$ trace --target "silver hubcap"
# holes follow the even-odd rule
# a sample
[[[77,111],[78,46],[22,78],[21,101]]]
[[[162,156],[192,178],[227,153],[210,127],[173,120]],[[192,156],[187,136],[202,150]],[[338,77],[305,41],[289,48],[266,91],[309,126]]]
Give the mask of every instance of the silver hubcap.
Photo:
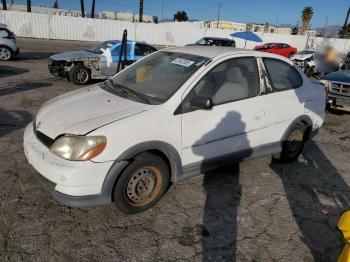
[[[5,48],[0,48],[0,60],[8,60],[10,58],[11,54],[9,50]]]
[[[135,205],[143,205],[147,204],[153,200],[158,194],[160,190],[161,184],[161,178],[160,171],[153,167],[143,167],[134,173],[130,179],[127,185],[126,191],[126,195],[129,201]]]
[[[87,70],[83,69],[79,69],[79,70],[75,72],[74,77],[75,80],[80,83],[84,83],[88,81],[88,77],[89,77]]]

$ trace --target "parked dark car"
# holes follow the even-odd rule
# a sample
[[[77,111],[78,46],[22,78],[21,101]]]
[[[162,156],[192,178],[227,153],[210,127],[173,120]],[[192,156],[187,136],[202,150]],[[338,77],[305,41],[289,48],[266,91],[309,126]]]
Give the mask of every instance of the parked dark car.
[[[350,110],[350,67],[344,67],[343,69],[338,71],[327,74],[321,79],[325,84],[327,88],[328,92],[327,104],[329,108],[339,108],[347,110]]]
[[[188,46],[198,45],[209,46],[219,46],[232,47],[236,47],[236,44],[234,40],[225,38],[213,37],[203,37],[195,43],[193,44],[189,44]]]

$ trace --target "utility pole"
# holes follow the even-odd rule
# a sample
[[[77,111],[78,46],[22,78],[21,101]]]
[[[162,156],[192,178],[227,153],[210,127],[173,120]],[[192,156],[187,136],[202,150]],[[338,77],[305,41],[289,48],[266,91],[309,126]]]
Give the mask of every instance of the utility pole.
[[[7,10],[6,0],[2,0],[2,2],[3,10]]]
[[[161,0],[161,19],[163,22],[164,18],[164,0]]]
[[[349,7],[346,17],[344,24],[344,28],[347,26],[350,13],[350,7]]]
[[[220,15],[221,7],[222,4],[220,0],[217,1],[218,5],[218,9],[217,20],[217,28],[219,28]]]
[[[139,22],[142,23],[143,21],[143,0],[140,0],[139,9]]]
[[[325,24],[324,31],[324,36],[326,37],[327,36],[327,32],[328,20],[328,16],[326,16]]]

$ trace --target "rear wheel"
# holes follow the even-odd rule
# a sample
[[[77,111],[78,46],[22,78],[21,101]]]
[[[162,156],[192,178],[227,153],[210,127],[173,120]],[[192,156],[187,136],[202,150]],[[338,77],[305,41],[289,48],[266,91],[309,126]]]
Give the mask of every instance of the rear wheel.
[[[138,213],[146,210],[154,206],[166,191],[169,185],[170,179],[170,174],[168,166],[159,156],[148,153],[145,153],[135,158],[135,159],[123,172],[114,189],[114,199],[117,206],[123,213],[130,214]]]
[[[293,52],[289,54],[288,58],[291,59],[294,54]]]
[[[302,151],[305,143],[305,137],[306,125],[302,123],[297,123],[289,133],[287,136],[286,141],[285,139],[282,143],[282,152],[278,154],[273,154],[273,158],[281,162],[287,163],[295,161],[298,158]]]
[[[12,53],[10,49],[6,47],[2,46],[4,47],[0,47],[0,60],[5,61],[7,61],[11,59],[12,57]]]
[[[87,84],[90,80],[91,75],[90,74],[90,70],[82,65],[76,65],[70,70],[68,78],[69,76],[69,78],[74,84],[81,85]]]

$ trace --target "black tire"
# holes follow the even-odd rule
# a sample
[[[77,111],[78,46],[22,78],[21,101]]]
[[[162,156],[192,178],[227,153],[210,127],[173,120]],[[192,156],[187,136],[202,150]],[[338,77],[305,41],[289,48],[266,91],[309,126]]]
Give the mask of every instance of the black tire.
[[[293,162],[297,160],[303,149],[305,144],[305,135],[307,127],[306,125],[302,123],[297,123],[290,131],[283,142],[282,143],[282,149],[281,153],[275,154],[273,156],[274,159],[280,162],[285,163],[289,163]]]
[[[295,56],[295,53],[291,52],[288,57],[290,60],[294,54]]]
[[[12,59],[13,58],[13,54],[11,49],[5,46],[0,46],[0,60],[3,61],[7,61]]]
[[[68,76],[71,82],[78,85],[84,85],[88,83],[90,81],[91,77],[90,70],[82,65],[74,65],[72,69],[69,71],[69,75]]]
[[[119,210],[126,214],[133,214],[145,211],[155,205],[167,190],[170,182],[170,172],[168,166],[161,157],[148,153],[144,153],[135,158],[127,168],[122,173],[115,187],[113,194],[115,203]]]

